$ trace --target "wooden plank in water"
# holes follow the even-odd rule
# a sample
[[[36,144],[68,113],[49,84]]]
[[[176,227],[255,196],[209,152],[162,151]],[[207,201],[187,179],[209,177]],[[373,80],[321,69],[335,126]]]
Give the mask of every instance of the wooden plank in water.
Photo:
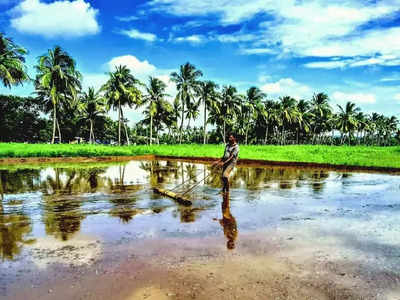
[[[154,192],[167,196],[175,200],[180,204],[187,206],[193,205],[192,204],[192,202],[187,198],[183,196],[168,190],[163,189],[159,188],[153,188]]]

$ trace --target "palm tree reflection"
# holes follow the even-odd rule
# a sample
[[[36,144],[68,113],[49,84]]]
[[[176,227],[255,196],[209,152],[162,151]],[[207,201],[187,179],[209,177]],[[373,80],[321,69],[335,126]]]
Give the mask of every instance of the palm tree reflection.
[[[24,214],[16,214],[4,215],[0,213],[0,256],[3,261],[6,259],[12,260],[20,253],[22,249],[25,244],[31,244],[35,242],[35,239],[25,239],[31,233],[32,229],[32,224],[30,218]]]
[[[227,239],[227,249],[231,250],[235,248],[235,242],[237,238],[238,233],[236,220],[233,216],[230,211],[230,196],[229,192],[223,194],[223,201],[221,205],[222,215],[222,219],[219,220],[219,222],[223,228],[224,234]]]

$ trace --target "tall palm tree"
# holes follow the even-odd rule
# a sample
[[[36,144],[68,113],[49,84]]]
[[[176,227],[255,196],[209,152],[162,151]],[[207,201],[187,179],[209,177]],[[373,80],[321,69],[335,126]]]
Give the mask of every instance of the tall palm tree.
[[[182,143],[182,136],[184,117],[185,110],[185,106],[192,102],[196,95],[198,91],[199,83],[198,78],[203,75],[201,71],[197,70],[195,66],[189,63],[180,66],[180,73],[175,72],[171,73],[171,80],[176,84],[178,92],[177,97],[180,100],[182,112],[181,117],[181,122],[179,136],[179,142]]]
[[[309,132],[312,115],[310,111],[311,106],[309,101],[302,99],[297,103],[297,111],[299,115],[298,122],[298,126],[296,130],[296,141],[298,145],[299,143],[299,134],[300,130],[305,134]]]
[[[251,120],[256,120],[259,113],[264,114],[265,113],[263,109],[264,107],[262,104],[263,99],[266,97],[266,94],[262,92],[259,88],[255,87],[250,87],[247,91],[245,100],[242,107],[242,111],[244,119],[243,118],[245,129],[245,143],[247,146],[248,140],[248,132],[251,125],[253,121]]]
[[[199,101],[195,101],[193,102],[187,103],[186,116],[187,120],[188,120],[187,128],[189,131],[190,127],[190,122],[191,120],[195,121],[197,118],[199,114],[199,109],[200,103]]]
[[[106,112],[104,98],[101,97],[98,92],[95,92],[94,87],[89,87],[88,92],[84,92],[81,97],[81,100],[79,108],[85,120],[89,121],[89,127],[90,125],[89,133],[90,131],[89,138],[89,143],[93,143],[94,140],[95,142],[94,127],[95,121],[103,117],[104,113]]]
[[[165,93],[166,85],[164,82],[157,78],[150,76],[148,86],[146,86],[146,90],[147,94],[143,97],[143,101],[141,105],[148,104],[147,111],[150,118],[150,145],[152,144],[153,134],[153,119],[157,111],[157,107],[159,102],[165,98],[163,97],[169,96]]]
[[[222,119],[222,127],[223,131],[222,134],[223,142],[226,143],[226,124],[231,125],[239,111],[240,108],[241,98],[239,94],[237,94],[237,89],[230,85],[228,86],[224,86],[221,93],[221,98],[220,111]]]
[[[101,91],[104,91],[104,96],[106,99],[109,108],[113,108],[114,110],[118,110],[118,145],[121,145],[121,126],[123,119],[123,107],[125,106],[132,107],[133,105],[137,106],[141,104],[142,99],[142,95],[140,90],[136,87],[142,83],[131,74],[129,69],[125,66],[119,66],[116,67],[115,71],[109,73],[110,79],[102,86]],[[130,144],[129,137],[126,130],[126,137],[128,145]],[[124,121],[124,123],[125,129],[127,128]]]
[[[53,128],[52,143],[54,144],[57,120],[57,109],[61,102],[75,101],[77,99],[77,95],[81,87],[81,74],[76,69],[75,62],[70,55],[58,46],[55,46],[54,49],[49,49],[47,54],[40,56],[36,67],[37,73],[35,83],[36,92],[38,96],[38,98],[45,102],[52,102],[53,118]],[[61,132],[59,128],[59,139],[61,143]]]
[[[289,96],[285,96],[280,98],[280,108],[281,128],[281,143],[284,144],[285,131],[285,126],[288,127],[297,122],[298,122],[299,118],[299,114],[297,110],[297,100]]]
[[[26,72],[26,67],[24,66],[25,60],[24,56],[27,54],[27,51],[23,48],[15,44],[11,39],[6,37],[0,32],[0,79],[5,87],[11,88],[12,85],[16,85],[21,84],[26,80],[30,79],[29,78]]]
[[[312,132],[313,136],[313,140],[315,141],[317,135],[323,133],[326,128],[327,121],[329,117],[332,112],[332,109],[328,103],[329,99],[328,95],[324,93],[317,93],[319,94],[314,94],[311,100],[311,109],[313,116],[313,122],[312,126],[313,128]]]
[[[207,138],[207,133],[206,129],[207,123],[207,112],[209,108],[217,108],[218,94],[216,91],[218,89],[218,85],[212,81],[202,81],[204,82],[200,82],[200,87],[199,91],[198,96],[201,102],[203,103],[204,107],[204,113],[203,134],[203,144],[206,144]]]
[[[360,110],[356,105],[356,104],[351,102],[347,102],[345,107],[344,108],[340,105],[338,105],[339,110],[337,123],[337,127],[343,135],[342,139],[342,143],[344,141],[344,137],[348,134],[348,141],[350,145],[350,139],[353,132],[357,127],[357,122],[356,115],[359,111]]]

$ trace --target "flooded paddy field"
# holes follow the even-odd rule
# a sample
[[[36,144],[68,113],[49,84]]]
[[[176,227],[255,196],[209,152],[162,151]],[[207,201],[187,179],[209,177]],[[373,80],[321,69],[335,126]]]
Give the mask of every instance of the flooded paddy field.
[[[262,166],[240,166],[232,172],[230,194],[219,195],[221,184],[219,172],[213,172],[209,165],[172,160],[95,163],[48,165],[26,169],[4,168],[0,170],[0,299],[298,299],[400,299],[400,176],[366,173],[346,173],[322,169]],[[184,192],[205,176],[207,180],[189,193],[193,206],[181,206],[173,200],[152,192],[155,187]]]

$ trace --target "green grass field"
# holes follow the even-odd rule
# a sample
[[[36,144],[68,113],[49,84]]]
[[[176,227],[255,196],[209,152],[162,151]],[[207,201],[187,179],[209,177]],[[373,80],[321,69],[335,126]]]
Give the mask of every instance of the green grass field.
[[[247,146],[241,145],[241,149],[239,158],[246,159],[299,162],[325,163],[329,164],[370,167],[385,167],[400,168],[400,147],[377,147],[355,146],[332,146],[310,145],[278,146]],[[128,146],[80,145],[19,144],[15,143],[0,143],[0,158],[17,157],[64,157],[95,156],[132,156],[149,154],[182,157],[219,157],[223,154],[224,145],[165,145],[143,146]]]

